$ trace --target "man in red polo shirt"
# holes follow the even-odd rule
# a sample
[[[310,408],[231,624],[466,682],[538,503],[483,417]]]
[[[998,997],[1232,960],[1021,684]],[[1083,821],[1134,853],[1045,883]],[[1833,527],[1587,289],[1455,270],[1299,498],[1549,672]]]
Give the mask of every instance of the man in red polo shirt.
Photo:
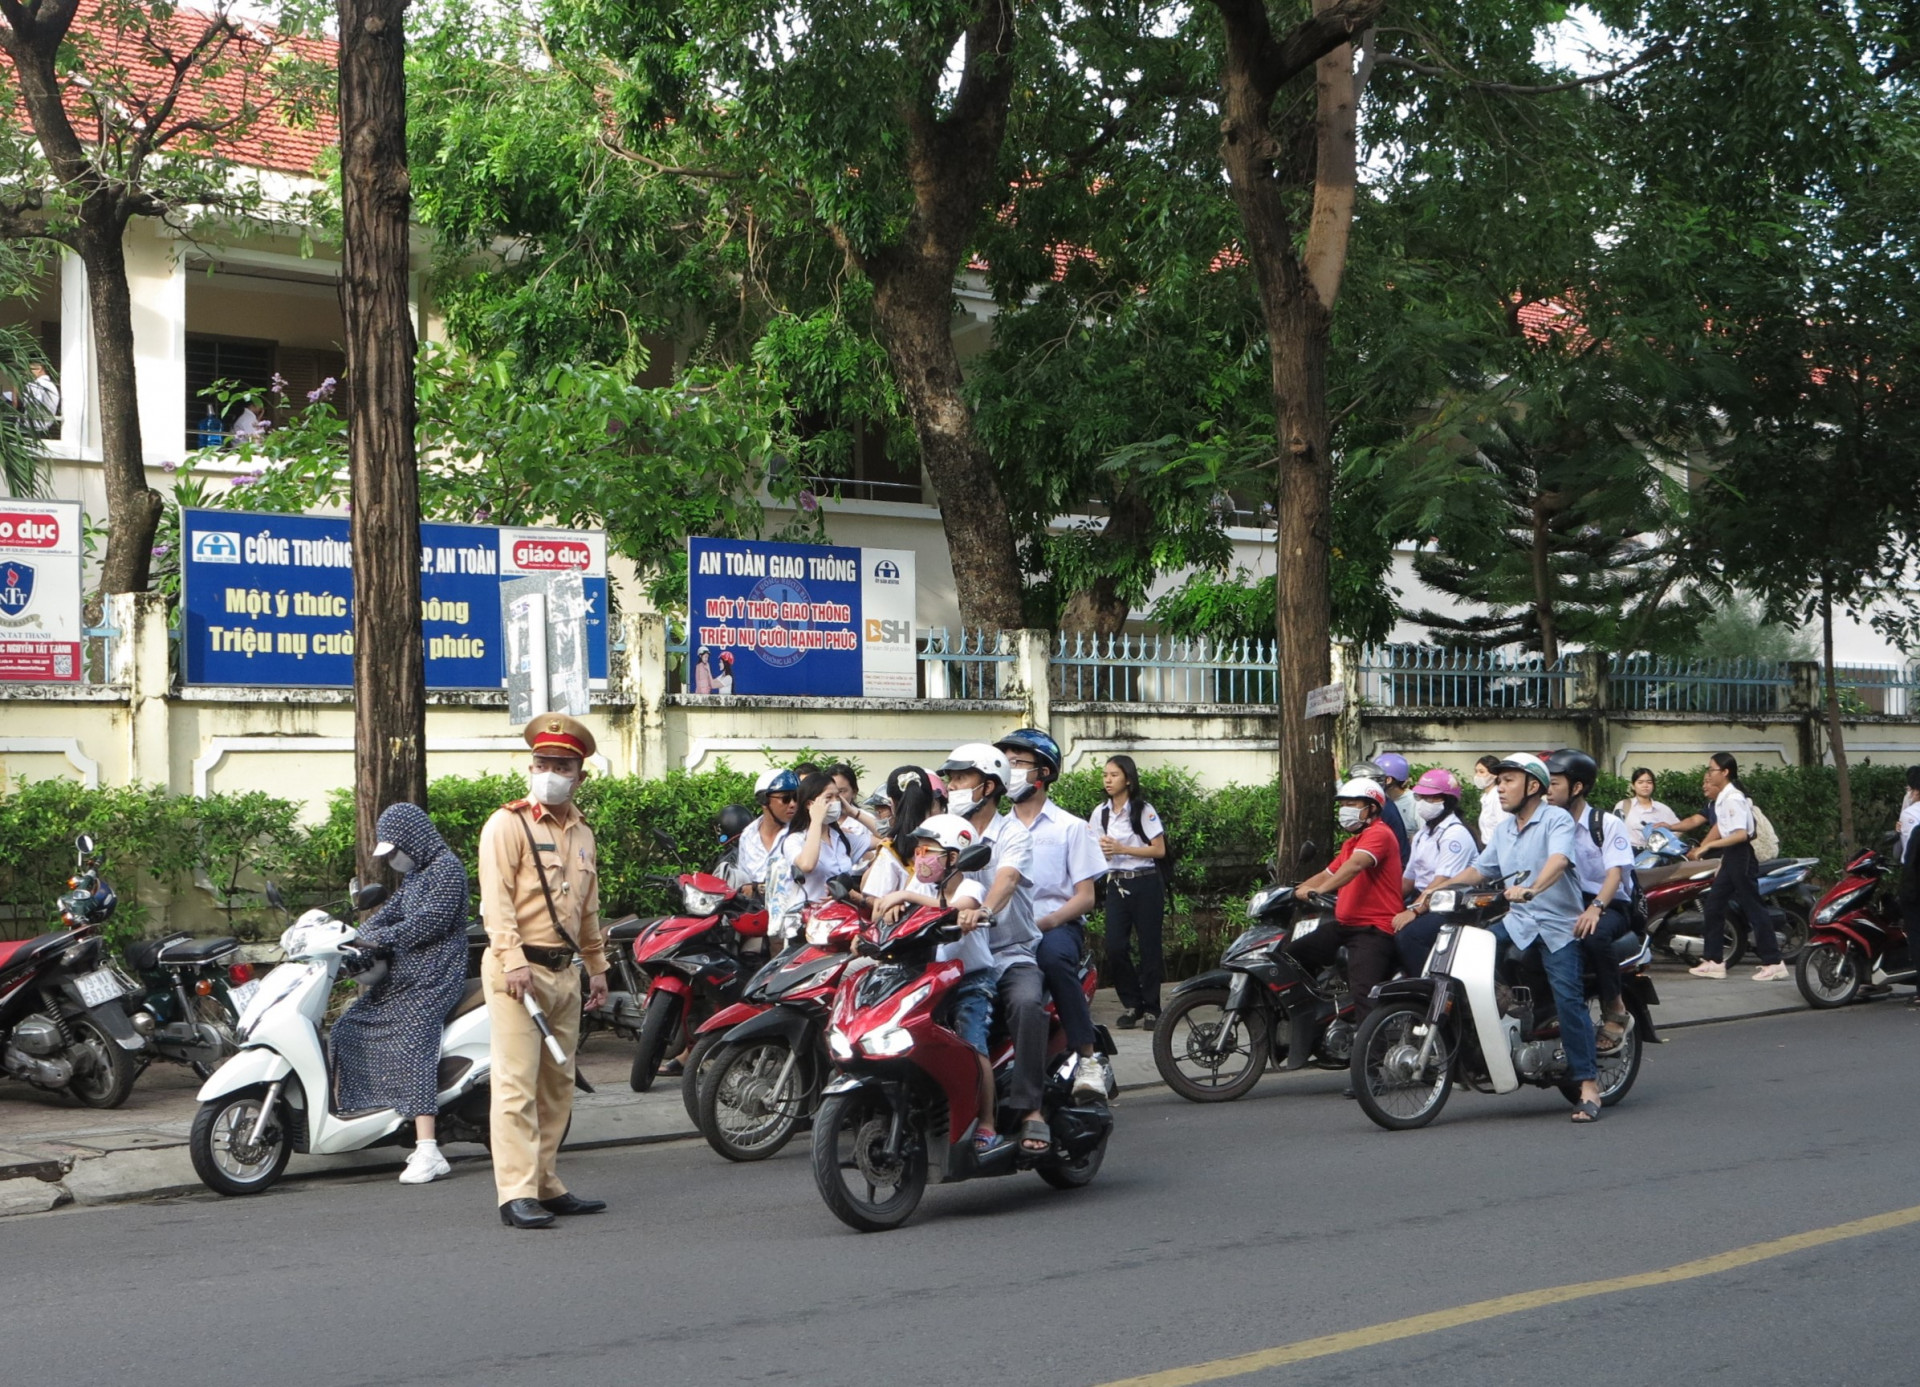
[[[1393,976],[1398,964],[1392,920],[1402,911],[1402,866],[1397,838],[1380,818],[1387,809],[1386,793],[1376,781],[1355,778],[1341,785],[1336,793],[1341,828],[1352,833],[1326,869],[1298,885],[1296,895],[1319,892],[1337,895],[1334,927],[1322,926],[1289,942],[1286,950],[1310,977],[1335,960],[1341,946],[1348,950],[1348,978],[1358,1022],[1373,1009],[1372,990]]]

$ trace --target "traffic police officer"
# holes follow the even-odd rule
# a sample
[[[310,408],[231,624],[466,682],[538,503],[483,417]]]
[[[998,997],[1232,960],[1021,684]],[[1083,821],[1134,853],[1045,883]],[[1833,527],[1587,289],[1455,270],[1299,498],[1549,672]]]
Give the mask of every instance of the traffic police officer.
[[[576,954],[584,958],[588,977],[587,1009],[597,1009],[607,997],[607,963],[600,924],[595,839],[573,799],[596,746],[592,733],[573,717],[548,713],[532,718],[523,734],[532,751],[528,797],[496,810],[482,830],[478,857],[482,916],[490,941],[481,972],[491,1023],[491,1146],[501,1220],[512,1228],[552,1227],[556,1216],[601,1213],[605,1201],[582,1199],[568,1192],[556,1174],[557,1151],[570,1119],[581,1006]],[[522,998],[536,999],[567,1058],[565,1065],[553,1061]]]

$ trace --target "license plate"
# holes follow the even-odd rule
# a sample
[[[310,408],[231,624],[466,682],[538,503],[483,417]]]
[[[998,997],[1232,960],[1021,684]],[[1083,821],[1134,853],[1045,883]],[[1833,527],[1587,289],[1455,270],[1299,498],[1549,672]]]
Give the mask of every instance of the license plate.
[[[237,986],[231,986],[228,991],[229,1000],[233,1011],[236,1016],[244,1012],[247,1005],[258,990],[260,985],[257,979]]]
[[[84,1004],[90,1007],[99,1005],[122,996],[122,988],[111,968],[102,968],[74,979],[74,983]]]

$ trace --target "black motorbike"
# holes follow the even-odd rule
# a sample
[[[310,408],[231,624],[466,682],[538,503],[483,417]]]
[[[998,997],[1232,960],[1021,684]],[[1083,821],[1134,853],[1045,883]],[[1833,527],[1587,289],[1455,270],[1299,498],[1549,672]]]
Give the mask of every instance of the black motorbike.
[[[1158,1073],[1174,1092],[1196,1103],[1234,1100],[1250,1091],[1270,1064],[1282,1070],[1347,1067],[1355,1030],[1353,1002],[1343,968],[1331,965],[1312,978],[1304,975],[1284,949],[1289,940],[1333,923],[1333,899],[1315,893],[1301,898],[1293,886],[1274,886],[1255,895],[1248,905],[1253,922],[1224,952],[1219,966],[1176,987],[1154,1031],[1153,1052]]]
[[[125,1102],[140,1072],[149,1044],[130,1018],[122,982],[109,963],[97,922],[110,916],[117,899],[109,886],[95,876],[77,872],[58,901],[63,928],[28,940],[0,943],[0,1072],[44,1090],[68,1093],[87,1107],[114,1108]],[[79,839],[83,857],[91,853],[91,839]]]

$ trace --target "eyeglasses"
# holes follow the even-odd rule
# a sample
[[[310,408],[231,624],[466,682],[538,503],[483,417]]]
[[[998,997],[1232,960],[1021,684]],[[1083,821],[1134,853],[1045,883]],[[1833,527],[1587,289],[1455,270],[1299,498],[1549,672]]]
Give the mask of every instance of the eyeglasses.
[[[769,802],[793,803],[796,797],[792,794],[776,792],[768,795]]]

